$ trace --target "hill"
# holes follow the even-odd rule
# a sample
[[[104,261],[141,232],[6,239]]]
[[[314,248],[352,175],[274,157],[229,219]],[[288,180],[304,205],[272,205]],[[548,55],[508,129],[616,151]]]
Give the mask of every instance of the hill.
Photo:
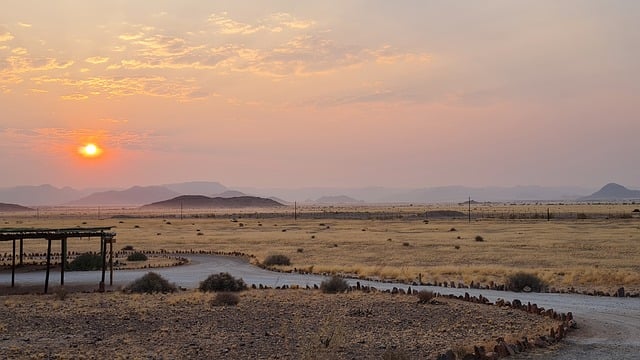
[[[19,186],[0,189],[0,201],[7,203],[11,203],[24,204],[32,206],[51,205],[58,205],[81,198],[83,196],[87,193],[68,187],[58,188],[48,184],[36,186]]]
[[[212,197],[220,197],[225,198],[240,197],[246,196],[248,195],[239,191],[232,190],[228,190],[221,193],[213,195]]]
[[[142,206],[143,209],[156,208],[179,208],[192,209],[215,208],[258,208],[279,207],[284,205],[273,200],[269,199],[251,196],[231,197],[232,198],[215,197],[211,198],[203,195],[183,195],[167,200],[153,203]]]
[[[12,212],[29,211],[33,211],[34,209],[27,207],[15,204],[1,203],[0,204],[0,212]]]
[[[578,201],[611,201],[634,200],[640,200],[640,190],[631,190],[621,185],[614,183],[609,183],[596,192],[588,196],[579,198]]]
[[[114,190],[94,193],[78,200],[67,203],[70,205],[79,205],[83,206],[98,205],[138,205],[169,199],[180,194],[161,186],[149,186],[143,187],[139,186],[135,186],[125,190]]]

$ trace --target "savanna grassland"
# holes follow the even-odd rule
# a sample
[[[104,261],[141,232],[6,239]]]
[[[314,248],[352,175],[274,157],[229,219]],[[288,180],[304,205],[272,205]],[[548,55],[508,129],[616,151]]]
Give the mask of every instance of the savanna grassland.
[[[141,250],[241,252],[254,255],[258,263],[273,254],[283,254],[291,259],[291,265],[278,267],[282,271],[299,270],[317,273],[337,273],[366,278],[429,282],[504,283],[505,277],[519,271],[533,272],[558,291],[570,289],[613,291],[622,285],[629,291],[640,291],[640,219],[634,210],[640,206],[633,204],[573,205],[473,204],[471,223],[466,216],[467,205],[299,208],[298,218],[294,220],[292,207],[268,214],[255,209],[242,212],[235,210],[184,210],[141,211],[136,209],[45,209],[35,214],[7,214],[2,217],[1,227],[41,227],[114,226],[118,248],[128,245]],[[77,252],[98,250],[97,242],[69,239],[69,249]],[[25,241],[25,252],[44,252],[44,242]],[[428,216],[442,210],[455,210],[464,214],[455,218]],[[10,242],[0,244],[0,253],[10,252]]]

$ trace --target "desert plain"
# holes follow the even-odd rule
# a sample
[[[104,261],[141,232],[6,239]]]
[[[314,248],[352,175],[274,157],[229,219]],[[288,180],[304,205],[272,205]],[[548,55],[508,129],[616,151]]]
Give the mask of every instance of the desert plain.
[[[277,271],[292,271],[409,283],[504,284],[508,275],[523,271],[538,276],[551,292],[613,293],[622,286],[628,294],[640,291],[640,221],[635,204],[473,204],[470,221],[465,205],[334,207],[308,207],[273,210],[234,210],[170,209],[150,211],[128,208],[61,208],[41,209],[36,213],[4,214],[0,217],[4,228],[55,228],[112,226],[117,235],[117,249],[127,246],[150,253],[238,252],[250,255],[250,261],[259,266],[269,255],[280,254],[289,257],[291,265],[272,267]],[[110,292],[106,294],[73,292],[60,297],[59,289],[48,295],[25,294],[1,297],[0,348],[12,358],[217,358],[431,358],[448,349],[462,350],[476,344],[492,346],[498,337],[515,338],[546,333],[554,321],[529,314],[443,299],[439,305],[418,304],[414,296],[383,294],[323,294],[316,290],[249,290],[241,294],[238,306],[212,307],[211,296],[192,289],[172,294],[139,295]],[[69,239],[68,249],[77,253],[99,250],[98,242],[87,239]],[[43,253],[47,249],[44,241],[25,240],[25,253]],[[0,254],[11,254],[10,242],[0,243]],[[323,345],[328,332],[336,336],[334,344]]]

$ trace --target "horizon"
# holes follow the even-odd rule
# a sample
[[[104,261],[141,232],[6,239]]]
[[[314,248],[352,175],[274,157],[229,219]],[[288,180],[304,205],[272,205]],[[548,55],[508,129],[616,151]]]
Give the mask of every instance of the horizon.
[[[8,3],[0,17],[0,106],[4,110],[0,124],[0,187],[51,185],[79,189],[112,188],[180,183],[194,179],[212,179],[232,188],[347,188],[378,187],[406,189],[461,186],[477,188],[531,186],[597,189],[612,181],[634,190],[640,187],[640,168],[633,154],[639,154],[640,73],[637,66],[640,56],[635,29],[640,2],[627,0],[603,3],[596,1],[537,1],[480,3],[355,1],[343,3],[302,3],[292,0],[264,1],[257,3],[186,1],[80,3],[71,0],[25,1]]]

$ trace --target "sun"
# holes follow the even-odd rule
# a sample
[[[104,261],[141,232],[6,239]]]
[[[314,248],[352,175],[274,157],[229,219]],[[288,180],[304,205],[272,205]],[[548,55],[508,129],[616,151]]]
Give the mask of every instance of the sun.
[[[88,143],[83,146],[79,147],[78,152],[83,156],[89,158],[93,158],[97,157],[101,155],[103,151],[102,150],[99,146],[94,143]]]

